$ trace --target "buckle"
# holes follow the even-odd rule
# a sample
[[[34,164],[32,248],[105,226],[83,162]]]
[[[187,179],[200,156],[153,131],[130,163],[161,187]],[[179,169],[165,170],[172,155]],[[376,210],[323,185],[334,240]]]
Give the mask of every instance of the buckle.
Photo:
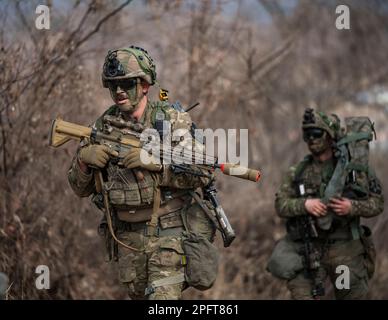
[[[160,231],[160,227],[158,226],[151,226],[148,222],[144,230],[144,236],[148,237],[149,236],[154,236],[159,237]]]

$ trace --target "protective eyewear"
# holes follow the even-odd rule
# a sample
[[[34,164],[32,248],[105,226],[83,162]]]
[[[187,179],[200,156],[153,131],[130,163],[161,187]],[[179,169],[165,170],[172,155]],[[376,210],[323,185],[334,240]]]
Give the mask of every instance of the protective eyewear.
[[[306,141],[321,138],[324,134],[325,131],[323,129],[317,128],[311,128],[303,130],[303,137],[304,141]]]
[[[118,86],[119,87],[124,91],[127,91],[133,89],[136,85],[138,82],[138,78],[129,78],[131,79],[113,80],[112,80],[108,82],[108,86],[110,90],[115,91],[116,91]]]

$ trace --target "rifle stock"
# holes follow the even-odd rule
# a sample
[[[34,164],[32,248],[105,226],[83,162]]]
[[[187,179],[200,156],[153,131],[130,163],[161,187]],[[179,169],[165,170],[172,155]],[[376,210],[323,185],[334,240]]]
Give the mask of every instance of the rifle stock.
[[[139,138],[123,137],[120,135],[113,135],[107,134],[97,131],[93,128],[80,125],[65,121],[59,118],[53,120],[49,136],[49,146],[58,147],[71,140],[75,140],[79,141],[84,138],[92,143],[104,144],[119,152],[119,158],[123,156],[128,151],[130,147],[142,147]]]
[[[86,127],[68,122],[64,121],[60,118],[56,118],[58,119],[53,120],[49,136],[49,145],[54,147],[58,147],[62,145],[72,139],[80,141],[82,138],[88,138],[91,134],[92,128]]]

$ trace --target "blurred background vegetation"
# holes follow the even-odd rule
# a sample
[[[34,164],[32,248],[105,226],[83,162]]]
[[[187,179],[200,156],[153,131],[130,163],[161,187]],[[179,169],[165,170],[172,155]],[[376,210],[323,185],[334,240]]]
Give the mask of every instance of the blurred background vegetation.
[[[100,76],[103,61],[108,49],[134,44],[146,48],[156,62],[159,84],[170,91],[170,101],[180,100],[185,107],[199,101],[201,105],[190,113],[200,128],[249,128],[249,167],[262,169],[263,177],[259,185],[219,175],[218,181],[219,196],[238,237],[230,248],[224,249],[218,235],[216,242],[221,251],[221,264],[218,278],[213,288],[205,292],[188,289],[183,298],[238,299],[289,299],[285,284],[265,271],[266,263],[276,241],[284,235],[284,225],[273,210],[274,195],[287,168],[304,157],[307,151],[301,136],[301,117],[305,108],[311,106],[327,112],[335,112],[342,118],[352,115],[368,115],[375,123],[378,140],[372,144],[371,161],[387,192],[388,116],[388,2],[380,0],[238,0],[104,1],[100,0],[70,1],[45,1],[50,8],[51,30],[35,29],[35,7],[43,1],[2,0],[0,7],[0,270],[8,274],[11,283],[7,299],[127,299],[125,290],[117,281],[115,267],[104,263],[103,246],[96,230],[101,214],[85,199],[78,199],[69,188],[66,175],[77,143],[71,143],[58,150],[48,147],[48,134],[52,119],[59,115],[64,119],[82,124],[92,123],[111,103],[108,91],[102,88]],[[387,232],[388,217],[384,214],[366,223],[372,227],[378,252],[377,271],[371,283],[370,299],[388,299],[388,277]],[[51,290],[35,289],[35,267],[40,264],[48,265],[51,271]],[[350,30],[337,30],[335,9],[341,3],[350,7]],[[150,94],[157,98],[157,87]]]

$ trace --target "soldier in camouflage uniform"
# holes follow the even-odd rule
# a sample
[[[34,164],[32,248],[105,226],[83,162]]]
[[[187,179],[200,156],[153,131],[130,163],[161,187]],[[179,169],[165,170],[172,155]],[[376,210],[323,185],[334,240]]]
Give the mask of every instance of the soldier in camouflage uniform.
[[[359,199],[351,190],[348,178],[341,198],[333,198],[325,205],[321,200],[325,189],[333,173],[336,163],[332,147],[333,143],[337,138],[340,131],[339,119],[336,115],[330,116],[323,113],[307,109],[304,117],[308,113],[312,114],[313,122],[303,122],[303,137],[311,153],[300,163],[291,167],[282,184],[280,189],[276,194],[275,207],[279,216],[287,220],[287,234],[285,238],[279,241],[270,259],[268,266],[269,271],[276,277],[288,280],[287,285],[293,299],[312,299],[324,294],[324,286],[325,280],[328,276],[334,288],[335,298],[340,299],[364,299],[368,291],[368,280],[374,273],[375,253],[369,229],[364,226],[360,227],[360,218],[369,218],[382,214],[384,202],[380,182],[371,170],[366,182],[358,181],[367,187],[368,193],[366,198]],[[341,265],[349,267],[349,289],[336,288],[336,278],[341,274],[336,273],[336,268]],[[334,215],[330,230],[321,230],[316,222],[321,217],[325,217],[330,210]],[[309,256],[305,256],[307,248],[303,233],[307,224],[316,235],[306,244],[310,245]],[[306,264],[313,265],[309,270]]]
[[[105,235],[109,257],[118,260],[119,280],[127,286],[130,299],[180,299],[182,291],[187,287],[184,275],[186,262],[181,240],[183,231],[190,231],[204,236],[213,242],[215,226],[193,199],[189,192],[205,186],[211,178],[173,172],[168,164],[162,164],[152,161],[147,164],[141,160],[140,149],[133,148],[119,163],[110,160],[118,154],[107,145],[90,144],[86,141],[82,141],[73,160],[68,176],[71,187],[78,196],[83,197],[93,195],[92,199],[98,206],[102,207],[93,174],[96,168],[101,170],[109,189],[109,198],[113,213],[113,223],[117,238],[130,247],[122,246],[113,241],[106,227],[106,219],[102,221],[99,232]],[[104,87],[109,88],[111,96],[115,104],[106,110],[93,126],[97,130],[104,131],[104,120],[107,115],[115,118],[117,123],[123,120],[141,128],[156,128],[158,119],[168,120],[172,127],[172,131],[179,129],[191,130],[192,122],[188,113],[177,111],[166,102],[152,102],[148,100],[147,93],[156,80],[155,66],[152,59],[144,49],[134,46],[109,51],[104,64],[102,78]],[[154,213],[157,218],[157,225],[149,225]],[[125,129],[119,129],[125,138]]]

